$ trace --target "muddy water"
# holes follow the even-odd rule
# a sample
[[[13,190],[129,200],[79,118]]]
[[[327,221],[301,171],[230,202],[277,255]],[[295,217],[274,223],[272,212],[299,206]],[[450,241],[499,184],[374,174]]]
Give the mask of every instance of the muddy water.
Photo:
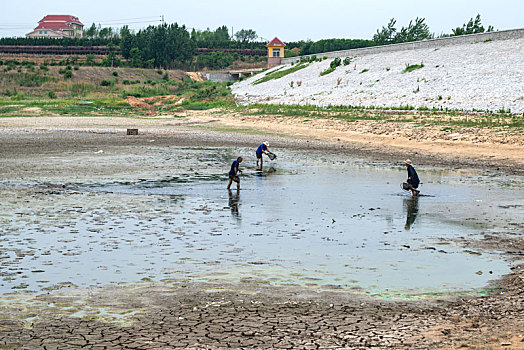
[[[3,178],[1,187],[0,248],[1,279],[0,293],[22,290],[43,291],[70,286],[90,286],[146,280],[211,281],[221,285],[228,282],[290,284],[322,289],[346,289],[373,295],[398,296],[481,291],[493,280],[510,271],[503,252],[472,250],[452,243],[456,237],[480,238],[483,233],[505,231],[522,225],[524,220],[524,182],[522,178],[483,175],[474,171],[450,171],[439,169],[418,169],[423,182],[422,193],[428,196],[412,198],[398,186],[406,177],[404,167],[373,163],[333,154],[280,151],[278,161],[266,161],[263,173],[254,171],[254,151],[247,149],[156,148],[152,146],[130,156],[120,149],[109,152],[87,152],[81,155],[54,154],[45,158],[47,171],[25,171],[26,176]],[[241,191],[226,191],[227,171],[236,154],[245,154]],[[41,160],[23,159],[26,167]]]

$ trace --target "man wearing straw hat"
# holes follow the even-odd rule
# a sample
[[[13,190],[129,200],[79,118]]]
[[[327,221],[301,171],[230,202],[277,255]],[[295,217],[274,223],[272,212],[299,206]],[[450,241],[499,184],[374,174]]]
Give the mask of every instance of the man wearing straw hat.
[[[263,161],[262,154],[264,154],[268,155],[273,153],[268,149],[269,143],[266,141],[265,141],[257,148],[256,153],[257,160],[256,165],[257,169],[262,170]],[[260,168],[259,165],[259,160],[260,162]]]
[[[417,173],[412,165],[412,161],[408,159],[404,162],[407,168],[408,174],[407,182],[408,186],[408,189],[412,191],[412,196],[417,196],[420,192],[420,191],[416,189],[418,188],[420,181]]]

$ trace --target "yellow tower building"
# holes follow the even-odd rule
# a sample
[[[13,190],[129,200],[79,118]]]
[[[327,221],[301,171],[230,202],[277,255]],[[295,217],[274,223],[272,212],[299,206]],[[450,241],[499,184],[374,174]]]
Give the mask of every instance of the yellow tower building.
[[[280,65],[281,61],[284,56],[284,49],[286,45],[279,39],[276,36],[274,39],[269,42],[266,46],[268,49],[268,66],[269,68]]]

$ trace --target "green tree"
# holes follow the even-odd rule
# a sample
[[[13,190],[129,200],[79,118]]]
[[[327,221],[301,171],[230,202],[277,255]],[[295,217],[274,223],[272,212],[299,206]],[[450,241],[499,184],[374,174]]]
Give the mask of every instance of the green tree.
[[[422,40],[431,39],[435,36],[430,32],[429,28],[425,22],[425,18],[419,18],[417,17],[414,22],[410,20],[408,27],[404,28],[403,26],[400,31],[395,35],[395,42],[397,43],[417,41]]]
[[[97,32],[98,34],[97,28],[94,22],[88,29],[84,31],[84,36],[90,39],[97,37]]]
[[[251,29],[241,29],[234,34],[236,40],[242,43],[247,43],[253,41],[255,41],[258,37],[255,31]]]
[[[381,31],[377,30],[377,33],[373,36],[373,40],[376,44],[381,45],[393,43],[395,42],[396,30],[395,26],[396,22],[395,18],[391,18],[390,21],[386,27],[382,27]]]
[[[102,61],[102,65],[108,67],[108,66],[112,67],[116,66],[120,66],[121,62],[116,54],[116,48],[114,44],[113,43],[109,43],[108,48],[108,54],[104,60]]]
[[[120,45],[121,55],[126,59],[130,58],[130,51],[133,47],[133,39],[131,33],[128,26],[126,25],[120,29]]]
[[[458,27],[454,29],[452,29],[452,33],[451,36],[463,35],[481,33],[494,31],[494,27],[490,25],[488,27],[486,31],[483,25],[482,26],[480,14],[477,14],[477,15],[474,20],[472,17],[468,22],[461,27]]]
[[[233,55],[220,51],[212,52],[210,54],[198,55],[196,59],[197,64],[200,68],[223,69],[229,67],[234,61]]]
[[[229,30],[226,25],[219,27],[215,30],[214,37],[216,41],[221,42],[227,42],[231,40],[229,33]]]
[[[398,32],[395,27],[396,21],[393,17],[386,27],[382,27],[382,29],[377,31],[377,33],[373,36],[373,40],[376,44],[381,45],[416,41],[428,39],[431,39],[435,36],[430,32],[429,28],[425,22],[425,18],[420,18],[416,17],[415,21],[410,21],[408,27],[402,27]]]
[[[140,51],[141,50],[136,47],[135,47],[130,50],[131,65],[134,67],[142,67],[143,65],[142,55]]]

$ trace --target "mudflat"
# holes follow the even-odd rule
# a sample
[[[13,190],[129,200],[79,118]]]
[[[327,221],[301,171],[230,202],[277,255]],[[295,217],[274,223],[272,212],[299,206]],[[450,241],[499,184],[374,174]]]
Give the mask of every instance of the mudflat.
[[[394,298],[374,297],[351,290],[321,288],[293,283],[276,285],[256,278],[246,278],[236,282],[200,282],[194,279],[166,279],[155,281],[145,277],[138,282],[82,287],[65,283],[37,292],[21,289],[4,294],[1,299],[0,342],[4,347],[29,349],[46,348],[189,348],[197,349],[246,348],[486,348],[520,349],[524,347],[524,272],[520,263],[524,251],[523,226],[510,225],[502,232],[493,232],[477,237],[467,236],[457,237],[452,241],[472,251],[501,254],[510,263],[512,272],[489,286],[484,294],[445,294],[421,298]],[[315,156],[329,152],[398,166],[407,157],[424,166],[452,167],[459,170],[475,168],[487,177],[523,174],[521,145],[486,144],[481,147],[468,143],[445,142],[436,151],[433,141],[382,138],[363,133],[358,136],[326,125],[302,126],[300,120],[294,120],[291,126],[284,126],[284,118],[238,117],[206,112],[191,112],[183,118],[75,118],[49,117],[0,119],[0,156],[3,164],[0,182],[9,201],[3,201],[4,213],[19,204],[21,213],[27,203],[43,205],[54,196],[69,196],[78,200],[78,206],[92,195],[77,188],[75,184],[50,182],[54,179],[66,178],[81,183],[90,178],[103,179],[118,175],[126,183],[143,175],[165,171],[132,156],[111,165],[111,158],[100,163],[84,162],[83,154],[115,154],[123,158],[125,148],[147,150],[153,145],[159,149],[170,147],[251,147],[258,142],[268,140],[273,148],[316,152]],[[20,260],[32,257],[35,250],[26,256],[10,250],[2,252],[2,259],[16,262],[5,265],[5,279],[18,268],[15,256]],[[3,214],[4,227],[12,227],[21,217],[8,217]],[[139,136],[125,136],[125,128],[139,128]],[[118,234],[113,234],[111,245],[118,246]],[[517,207],[508,206],[507,212],[521,212]],[[75,250],[63,252],[74,260]],[[132,206],[132,199],[127,199],[121,206]],[[37,246],[39,242],[26,242],[29,248]],[[38,218],[38,206],[32,212]]]

